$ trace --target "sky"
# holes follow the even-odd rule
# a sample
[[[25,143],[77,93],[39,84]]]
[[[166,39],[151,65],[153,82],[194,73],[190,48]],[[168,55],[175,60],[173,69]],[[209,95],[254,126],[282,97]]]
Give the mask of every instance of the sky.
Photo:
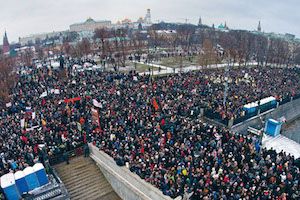
[[[3,37],[5,29],[7,32],[9,41],[18,41],[19,37],[26,36],[31,34],[67,30],[70,24],[84,21],[89,17],[98,20],[110,20],[114,23],[119,20],[126,18],[136,21],[140,16],[144,17],[147,8],[151,8],[152,22],[155,23],[159,21],[172,22],[184,22],[187,18],[189,23],[197,23],[200,16],[203,24],[211,25],[213,24],[218,25],[226,21],[228,28],[253,30],[257,28],[258,21],[261,21],[263,31],[267,32],[286,33],[291,33],[300,38],[300,27],[299,29],[300,14],[299,10],[300,4],[300,0],[198,0],[56,0],[0,0],[0,38]],[[3,43],[1,38],[0,43]]]

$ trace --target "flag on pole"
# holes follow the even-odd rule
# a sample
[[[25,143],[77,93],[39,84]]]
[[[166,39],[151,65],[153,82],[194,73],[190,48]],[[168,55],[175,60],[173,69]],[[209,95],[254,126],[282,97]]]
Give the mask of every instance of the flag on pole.
[[[159,106],[155,98],[154,97],[152,101],[154,109],[157,111],[158,111],[159,107]]]

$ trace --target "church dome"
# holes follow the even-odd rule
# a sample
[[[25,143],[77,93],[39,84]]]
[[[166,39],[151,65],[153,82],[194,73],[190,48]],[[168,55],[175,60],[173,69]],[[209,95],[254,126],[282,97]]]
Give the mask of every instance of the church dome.
[[[90,16],[86,21],[88,23],[95,22]]]
[[[222,24],[221,23],[218,27],[218,29],[225,29],[225,26]]]

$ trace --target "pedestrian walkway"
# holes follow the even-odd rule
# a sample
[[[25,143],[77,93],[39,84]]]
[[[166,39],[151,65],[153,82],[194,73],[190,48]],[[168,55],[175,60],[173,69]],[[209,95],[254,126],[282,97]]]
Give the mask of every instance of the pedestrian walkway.
[[[191,66],[179,68],[174,68],[161,65],[152,63],[147,63],[147,65],[162,69],[160,71],[156,70],[155,71],[141,72],[140,75],[155,75],[155,76],[159,75],[163,75],[175,73],[187,72],[197,70],[206,69],[210,69],[223,68],[227,66],[227,64],[215,64],[204,67],[202,66]],[[256,61],[251,63],[248,63],[248,65],[257,65]],[[232,66],[236,67],[240,65],[241,64],[236,63]],[[144,62],[140,62],[134,61],[134,62],[142,64],[146,64]]]

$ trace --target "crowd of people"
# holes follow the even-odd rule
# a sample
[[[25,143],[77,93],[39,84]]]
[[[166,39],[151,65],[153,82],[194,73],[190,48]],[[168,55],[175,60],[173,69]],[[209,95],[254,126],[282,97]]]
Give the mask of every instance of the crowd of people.
[[[222,105],[224,86],[224,70],[216,69],[164,76],[153,79],[149,76],[140,76],[133,71],[128,74],[93,71],[84,71],[78,72],[54,70],[47,68],[35,68],[20,76],[11,96],[11,105],[1,111],[0,126],[0,165],[1,175],[11,171],[15,171],[45,160],[91,142],[116,160],[118,165],[127,167],[139,176],[162,190],[164,194],[174,197],[182,195],[186,192],[193,192],[193,199],[296,199],[300,197],[300,172],[294,157],[283,152],[277,153],[272,150],[261,149],[259,138],[248,136],[236,135],[223,128],[209,125],[200,120],[201,108],[208,107],[215,110],[227,118],[241,115],[243,104],[269,96],[284,98],[300,93],[299,78],[299,69],[261,68],[232,69],[229,73],[230,89],[226,106]],[[91,108],[97,109],[100,117],[99,124],[93,123]],[[93,99],[98,103],[96,108]]]

